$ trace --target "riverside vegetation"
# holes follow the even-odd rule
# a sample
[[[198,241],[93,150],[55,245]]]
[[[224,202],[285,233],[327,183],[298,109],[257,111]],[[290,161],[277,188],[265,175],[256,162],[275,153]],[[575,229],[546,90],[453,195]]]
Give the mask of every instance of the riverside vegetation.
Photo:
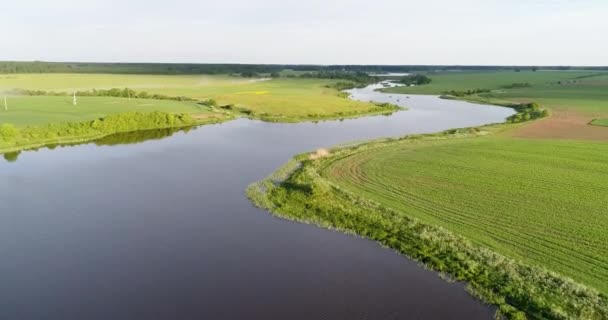
[[[513,319],[605,319],[608,315],[608,299],[605,294],[608,262],[605,255],[608,242],[604,232],[608,222],[602,215],[605,176],[591,177],[582,168],[571,177],[571,184],[564,185],[559,176],[552,176],[561,166],[561,172],[568,172],[566,164],[585,166],[580,159],[594,157],[595,173],[608,172],[600,159],[608,149],[605,145],[524,143],[496,150],[496,146],[502,143],[499,138],[485,137],[498,127],[486,127],[447,131],[439,134],[390,139],[343,149],[332,149],[328,157],[310,161],[308,154],[298,156],[274,175],[249,187],[248,194],[255,204],[281,217],[356,234],[379,242],[459,281],[467,281],[469,291],[484,301],[498,306],[498,314]],[[576,209],[581,203],[571,203],[570,192],[575,192],[585,199],[585,217],[575,224],[568,208]],[[520,176],[534,173],[534,179],[522,188]],[[561,151],[556,158],[540,161],[547,151]],[[489,169],[497,167],[494,162],[502,162],[500,173]],[[595,288],[575,282],[564,274],[591,285]],[[563,186],[552,192],[549,186]],[[477,158],[470,159],[469,154],[478,154]],[[585,180],[593,183],[586,187]]]
[[[217,118],[208,118],[202,121],[194,118],[186,113],[176,114],[156,111],[147,113],[131,112],[116,114],[90,121],[73,123],[50,124],[39,126],[19,128],[11,124],[0,124],[0,150],[8,153],[20,150],[56,144],[66,144],[99,139],[118,133],[145,130],[169,128],[179,128],[188,127],[200,124],[215,123],[221,120]]]

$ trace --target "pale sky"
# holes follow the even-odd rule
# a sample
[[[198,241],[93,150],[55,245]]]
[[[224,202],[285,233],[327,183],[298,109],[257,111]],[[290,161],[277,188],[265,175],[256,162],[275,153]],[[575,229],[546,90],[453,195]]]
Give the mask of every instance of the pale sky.
[[[351,0],[213,0],[1,0],[0,5],[0,60],[88,61],[95,62],[151,62],[321,64],[442,64],[487,65],[608,65],[608,0],[467,0],[459,1],[437,0],[379,0],[373,1]]]

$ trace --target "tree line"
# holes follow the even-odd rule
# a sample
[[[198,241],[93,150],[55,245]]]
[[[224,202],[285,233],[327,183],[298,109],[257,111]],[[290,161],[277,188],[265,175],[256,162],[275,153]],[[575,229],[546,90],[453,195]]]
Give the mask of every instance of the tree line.
[[[540,68],[533,66],[487,66],[433,65],[308,65],[286,64],[198,64],[176,63],[103,63],[69,62],[19,61],[0,61],[0,73],[4,74],[15,73],[105,73],[128,74],[248,74],[258,73],[271,74],[287,69],[298,71],[336,71],[374,73],[399,72],[421,72],[464,71],[535,71]],[[608,71],[608,67],[551,66],[541,68],[548,70],[587,70]]]
[[[186,113],[176,113],[159,112],[157,111],[148,113],[134,112],[130,112],[113,115],[91,121],[63,123],[21,128],[15,126],[7,123],[0,125],[0,147],[5,149],[38,144],[42,144],[61,141],[63,139],[85,138],[87,137],[104,136],[115,133],[164,128],[171,128],[193,126],[198,122],[192,116]]]

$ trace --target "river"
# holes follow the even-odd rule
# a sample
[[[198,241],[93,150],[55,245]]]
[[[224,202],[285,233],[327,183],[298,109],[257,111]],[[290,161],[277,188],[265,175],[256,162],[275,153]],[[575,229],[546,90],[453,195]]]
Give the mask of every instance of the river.
[[[369,240],[279,219],[251,205],[244,193],[247,185],[266,176],[297,153],[348,142],[414,133],[428,133],[453,128],[500,122],[513,113],[512,109],[479,105],[427,96],[384,94],[373,91],[379,86],[351,90],[352,99],[396,103],[410,108],[392,115],[313,123],[279,124],[243,119],[176,133],[170,137],[133,144],[105,145],[89,144],[24,152],[14,162],[0,161],[0,319],[368,319],[491,319],[495,310],[473,299],[460,283],[449,283],[404,257]]]

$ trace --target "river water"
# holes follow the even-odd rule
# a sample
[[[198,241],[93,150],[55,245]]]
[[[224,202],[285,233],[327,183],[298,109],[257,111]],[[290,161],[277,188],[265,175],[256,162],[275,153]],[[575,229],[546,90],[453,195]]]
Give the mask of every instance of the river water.
[[[243,119],[174,134],[170,137],[135,144],[115,145],[88,144],[21,153],[16,161],[0,161],[0,319],[403,319],[490,319],[495,311],[470,297],[460,284],[447,282],[404,257],[365,239],[279,219],[251,205],[244,193],[247,185],[266,176],[297,153],[347,142],[381,137],[430,132],[500,122],[513,113],[512,109],[476,105],[429,96],[411,96],[377,93],[374,86],[350,91],[354,99],[393,103],[407,106],[409,110],[386,116],[314,123],[279,124]]]

